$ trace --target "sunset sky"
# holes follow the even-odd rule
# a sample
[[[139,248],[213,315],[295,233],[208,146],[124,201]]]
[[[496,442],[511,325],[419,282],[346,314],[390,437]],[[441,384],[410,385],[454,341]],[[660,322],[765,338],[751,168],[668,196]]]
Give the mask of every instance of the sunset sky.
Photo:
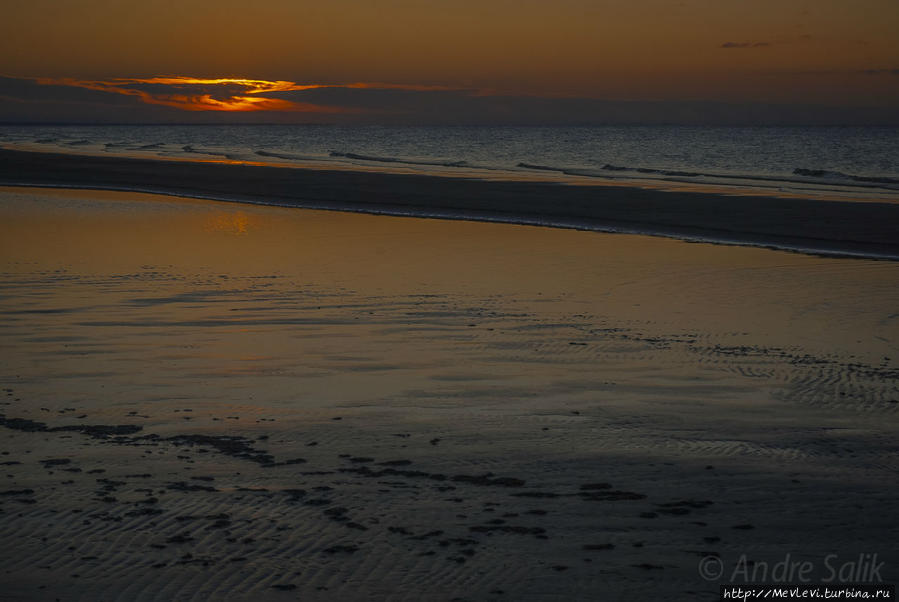
[[[722,111],[720,117],[782,120],[807,114],[829,121],[899,123],[899,7],[897,0],[496,0],[413,1],[407,0],[309,2],[302,0],[217,1],[175,0],[33,0],[5,3],[0,21],[0,121],[88,120],[163,121],[236,120],[287,121],[421,122],[562,121],[618,120],[665,119]]]

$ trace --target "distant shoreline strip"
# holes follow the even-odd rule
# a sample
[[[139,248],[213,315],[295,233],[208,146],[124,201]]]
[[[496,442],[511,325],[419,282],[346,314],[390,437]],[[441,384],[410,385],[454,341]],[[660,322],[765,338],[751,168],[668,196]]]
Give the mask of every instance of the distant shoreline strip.
[[[596,231],[661,236],[699,242],[763,247],[820,255],[892,260],[899,260],[899,204],[750,196],[616,186],[580,186],[547,182],[488,181],[424,175],[322,170],[301,168],[59,154],[0,149],[0,185],[108,190],[151,193],[219,201],[400,216],[497,222]]]

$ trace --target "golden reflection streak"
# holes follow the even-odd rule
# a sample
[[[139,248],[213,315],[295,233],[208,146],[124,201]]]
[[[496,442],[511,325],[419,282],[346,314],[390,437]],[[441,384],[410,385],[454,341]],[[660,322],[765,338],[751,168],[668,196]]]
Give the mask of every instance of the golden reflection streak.
[[[213,232],[221,232],[238,235],[246,235],[249,231],[251,223],[250,217],[242,211],[232,213],[221,213],[211,216],[205,223],[205,230]]]

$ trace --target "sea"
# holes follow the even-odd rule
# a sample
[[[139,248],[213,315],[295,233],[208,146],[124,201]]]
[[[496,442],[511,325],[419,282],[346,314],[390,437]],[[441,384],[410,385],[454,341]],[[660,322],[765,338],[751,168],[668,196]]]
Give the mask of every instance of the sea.
[[[544,180],[578,183],[616,183],[629,185],[710,187],[784,194],[899,202],[899,127],[794,127],[648,126],[522,127],[275,125],[53,125],[0,125],[0,145],[5,148],[181,160],[236,162],[285,166],[368,170],[491,179]]]

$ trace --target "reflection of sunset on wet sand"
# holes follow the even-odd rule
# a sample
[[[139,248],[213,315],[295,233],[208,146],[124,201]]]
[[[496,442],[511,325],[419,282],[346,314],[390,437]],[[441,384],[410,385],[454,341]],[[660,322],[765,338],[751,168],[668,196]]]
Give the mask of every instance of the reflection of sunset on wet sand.
[[[7,563],[7,591],[28,599],[38,578],[48,594],[92,595],[98,586],[131,597],[136,592],[194,593],[208,599],[265,598],[295,589],[311,600],[357,600],[364,592],[413,591],[446,599],[501,589],[513,598],[545,597],[632,599],[633,584],[675,600],[684,590],[712,587],[696,576],[698,558],[680,550],[703,545],[731,563],[746,545],[758,561],[775,562],[779,549],[801,540],[806,556],[817,560],[833,550],[832,524],[844,523],[857,505],[870,513],[851,530],[888,558],[894,536],[889,500],[875,493],[895,484],[893,363],[896,263],[829,259],[752,248],[699,245],[665,239],[483,223],[411,219],[206,202],[131,193],[6,189],[0,191],[0,249],[4,262],[1,307],[8,406],[3,417],[16,524],[0,523],[0,537],[17,538],[19,555]],[[409,574],[428,583],[410,587]]]
[[[209,230],[238,234],[247,234],[249,230],[251,223],[250,217],[245,213],[241,211],[237,211],[232,213],[223,213],[217,214],[209,218],[206,222],[206,228]]]

